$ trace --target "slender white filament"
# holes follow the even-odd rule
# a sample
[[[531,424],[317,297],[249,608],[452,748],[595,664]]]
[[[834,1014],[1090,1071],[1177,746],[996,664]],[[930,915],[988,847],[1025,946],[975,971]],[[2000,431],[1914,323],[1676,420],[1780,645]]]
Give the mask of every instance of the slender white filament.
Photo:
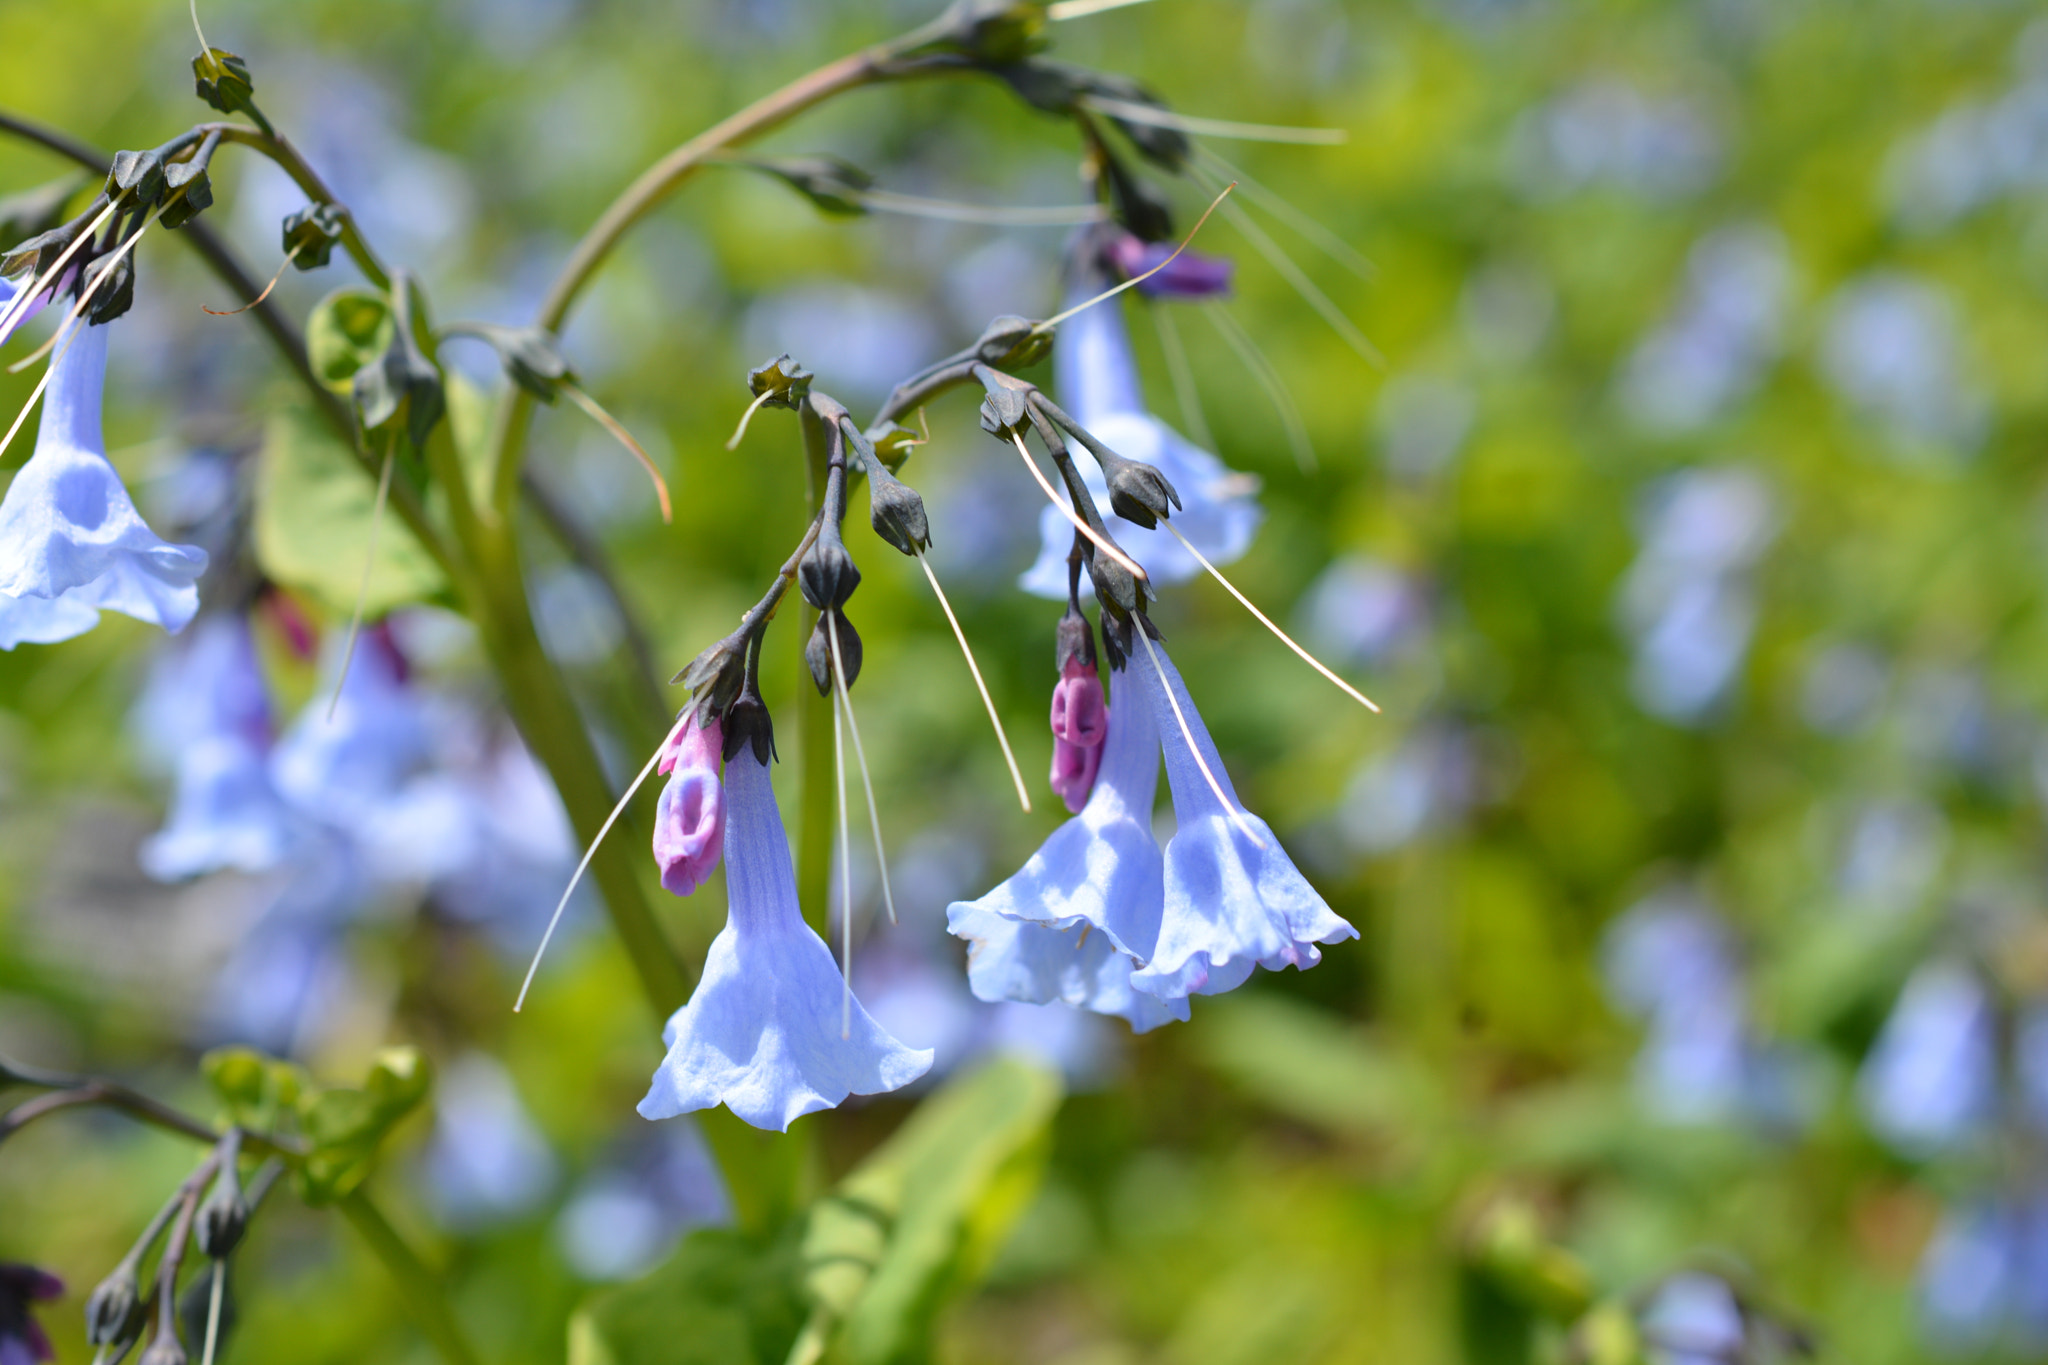
[[[755,398],[746,409],[733,434],[725,444],[726,451],[734,451],[742,441],[753,416],[766,401],[775,395],[774,388],[768,388]]]
[[[1083,100],[1084,105],[1127,121],[1174,129],[1197,135],[1229,139],[1314,145],[1338,145],[1348,141],[1349,133],[1342,129],[1260,124],[1184,115],[1152,106],[1092,94]]]
[[[1075,19],[1147,2],[1145,0],[1058,0],[1047,7],[1047,18],[1053,22]]]
[[[1319,468],[1314,450],[1299,410],[1284,380],[1252,339],[1221,302],[1212,300],[1203,309],[1220,333],[1265,390],[1285,429],[1298,465],[1306,474]]]
[[[1080,532],[1111,558],[1141,580],[1146,580],[1147,576],[1143,568],[1114,546],[1107,538],[1090,527],[1057,493],[1033,460],[1020,435],[1014,432],[1011,438],[1032,475],[1050,501]]]
[[[1314,243],[1334,260],[1362,280],[1370,281],[1378,275],[1376,267],[1350,244],[1322,223],[1271,189],[1241,172],[1236,166],[1207,147],[1199,147],[1196,154],[1214,170],[1206,173],[1200,166],[1193,168],[1194,177],[1206,187],[1221,183],[1224,176],[1239,184],[1248,197]]]
[[[877,808],[869,771],[845,680],[837,627],[834,623],[828,631],[839,701],[844,708],[848,727],[851,731],[867,803],[876,850],[878,872],[885,905],[891,925],[897,922]]]
[[[332,724],[357,645],[375,561],[379,531],[387,502],[394,461],[395,438],[387,443],[372,510],[364,562],[340,670],[325,718],[326,723]]]
[[[203,1353],[201,1365],[213,1365],[218,1339],[218,1331],[224,1298],[225,1276],[225,1259],[214,1261],[213,1278]]]
[[[1142,621],[1134,627],[1149,656],[1173,711],[1184,741],[1211,789],[1232,820],[1253,844],[1263,851],[1267,846],[1250,824],[1248,818],[1225,793],[1195,741],[1174,689],[1159,663],[1157,652]]]
[[[1381,708],[1335,673],[1283,631],[1239,590],[1181,533],[1169,523],[1161,522],[1202,566],[1214,578],[1279,639],[1308,664],[1369,710],[1378,715]]]
[[[835,760],[841,896],[842,1020],[842,1040],[850,1038],[851,979],[851,923],[852,919],[850,841],[842,712],[835,696],[833,708]],[[828,632],[832,630],[829,615],[827,621]]]
[[[1189,435],[1200,447],[1214,450],[1215,442],[1206,420],[1187,355],[1177,325],[1168,305],[1149,308],[1153,316],[1181,414]]]
[[[646,452],[621,423],[578,385],[565,380],[557,382],[559,389],[603,427],[635,457],[654,484],[664,524],[672,523],[672,506],[669,490],[665,480]]]
[[[1336,304],[1237,203],[1223,204],[1226,217],[1277,272],[1281,274],[1363,360],[1375,368],[1384,368],[1384,357],[1357,326]]]
[[[545,952],[572,895],[592,860],[597,849],[637,791],[655,769],[663,752],[684,727],[688,712],[675,723],[614,807],[584,853],[548,924],[521,988],[513,1011],[520,1011]]]
[[[917,559],[938,599],[960,646],[997,737],[1023,809],[1028,814],[1031,809],[1028,792],[1001,721],[961,626],[926,557],[920,554]]]

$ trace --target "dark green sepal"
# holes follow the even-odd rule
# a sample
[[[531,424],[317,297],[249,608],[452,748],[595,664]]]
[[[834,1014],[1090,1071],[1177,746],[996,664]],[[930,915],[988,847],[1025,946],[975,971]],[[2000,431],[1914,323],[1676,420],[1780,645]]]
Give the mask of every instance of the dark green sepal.
[[[281,232],[282,248],[299,271],[309,271],[325,267],[329,263],[334,245],[341,239],[344,224],[343,211],[339,206],[327,203],[312,203],[283,218]]]
[[[789,354],[785,353],[748,372],[748,387],[753,396],[763,400],[763,406],[779,407],[795,410],[809,394],[813,374],[792,360]]]

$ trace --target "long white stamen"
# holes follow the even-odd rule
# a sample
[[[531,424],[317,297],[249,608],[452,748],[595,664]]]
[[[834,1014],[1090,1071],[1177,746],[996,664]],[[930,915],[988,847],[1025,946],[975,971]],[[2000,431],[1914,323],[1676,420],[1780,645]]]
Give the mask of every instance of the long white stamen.
[[[998,739],[1024,811],[1029,814],[1031,807],[1027,789],[998,714],[962,628],[926,557],[920,554],[917,559],[933,589],[955,634]]]
[[[1219,301],[1210,301],[1203,310],[1220,333],[1265,390],[1285,429],[1298,466],[1305,472],[1315,472],[1319,464],[1298,406],[1283,379],[1256,343]]]
[[[1103,205],[990,206],[871,190],[860,195],[860,203],[873,211],[945,221],[1001,226],[1064,226],[1104,221],[1108,211]]]
[[[851,921],[852,917],[849,819],[847,809],[846,768],[842,713],[836,696],[833,700],[834,733],[841,894],[842,1020],[842,1040],[850,1038],[851,978]],[[826,623],[828,634],[837,634],[828,616]]]
[[[1011,438],[1032,475],[1050,501],[1080,532],[1111,558],[1140,580],[1148,579],[1144,569],[1109,542],[1107,538],[1090,527],[1057,493],[1033,460],[1020,435],[1014,432]]]
[[[1334,260],[1362,280],[1370,281],[1378,277],[1377,268],[1353,246],[1323,224],[1268,187],[1241,172],[1235,165],[1207,147],[1197,147],[1197,155],[1213,167],[1213,172],[1206,172],[1200,167],[1192,168],[1196,179],[1207,188],[1222,182],[1224,176],[1239,184],[1247,196],[1315,244]]]
[[[196,35],[200,44],[202,54],[208,53],[210,49],[202,31],[197,11],[197,0],[190,0],[190,12]]]
[[[1208,449],[1215,449],[1215,443],[1199,399],[1192,372],[1177,325],[1171,314],[1171,306],[1155,306],[1149,310],[1153,315],[1181,415],[1188,428],[1188,434],[1198,445]]]
[[[853,737],[856,757],[859,766],[874,838],[879,876],[886,909],[892,926],[897,922],[877,806],[857,724],[846,685],[836,620],[828,630],[839,700],[845,711],[847,723]]]
[[[181,190],[154,211],[143,224],[111,257],[106,258],[107,263],[86,289],[58,329],[60,333],[83,314],[101,288],[114,274],[115,268],[170,205],[185,192]],[[0,442],[0,457],[4,454],[41,397],[59,363],[79,334],[74,330],[62,349],[44,370],[29,398]]]
[[[364,565],[354,606],[341,667],[325,718],[327,723],[332,724],[352,662],[364,616],[367,597],[374,568],[378,537],[387,501],[394,461],[395,437],[386,444],[368,533]]]
[[[1198,767],[1217,798],[1238,828],[1263,852],[1266,845],[1249,823],[1248,819],[1228,797],[1195,741],[1172,684],[1159,664],[1157,652],[1142,621],[1136,624],[1135,632],[1143,644],[1169,701],[1184,740]]]
[[[1314,145],[1337,145],[1349,141],[1349,132],[1343,129],[1261,124],[1184,115],[1152,106],[1091,94],[1082,100],[1084,105],[1126,121],[1173,129],[1197,135],[1229,139]]]
[[[669,490],[665,480],[647,453],[620,422],[578,385],[564,380],[558,382],[559,389],[602,426],[637,459],[655,486],[663,522],[672,524],[672,508]]]
[[[1380,707],[1336,674],[1282,630],[1225,577],[1178,529],[1167,522],[1161,522],[1199,563],[1213,577],[1280,640],[1302,659],[1358,702],[1376,714],[1380,713]]]
[[[633,797],[659,763],[662,753],[682,730],[690,714],[686,711],[675,723],[614,807],[584,853],[549,922],[526,976],[514,1008],[519,1013],[545,952],[570,899],[603,840]]]
[[[218,1339],[218,1332],[224,1297],[225,1277],[225,1260],[217,1260],[214,1264],[213,1279],[202,1360],[201,1365],[213,1365]]]
[[[742,441],[753,416],[768,399],[774,396],[776,391],[772,388],[768,388],[755,398],[746,409],[733,434],[725,444],[726,451],[734,451]]]
[[[32,284],[12,299],[4,311],[0,311],[0,338],[8,337],[37,294],[48,288],[74,254],[97,233],[98,229],[117,211],[118,205],[110,202],[95,219],[77,234],[53,264],[36,276]]]
[[[1054,22],[1070,20],[1147,2],[1145,0],[1057,0],[1047,8],[1047,20]]]
[[[1034,325],[1032,332],[1041,333],[1053,330],[1060,323],[1138,284],[1165,269],[1184,252],[1216,209],[1230,193],[1233,187],[1227,185],[1214,199],[1172,253],[1156,265],[1141,274],[1121,283]]]
[[[1226,216],[1239,231],[1267,261],[1303,297],[1362,359],[1375,368],[1384,368],[1384,358],[1356,325],[1328,296],[1238,204],[1228,203],[1223,206]]]

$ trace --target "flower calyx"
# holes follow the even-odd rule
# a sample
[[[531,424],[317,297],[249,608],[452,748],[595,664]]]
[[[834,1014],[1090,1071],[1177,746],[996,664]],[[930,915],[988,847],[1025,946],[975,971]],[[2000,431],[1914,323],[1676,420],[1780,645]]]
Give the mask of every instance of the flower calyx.
[[[168,230],[176,230],[213,204],[213,196],[209,173],[210,162],[222,139],[221,133],[217,130],[208,133],[188,159],[168,162],[164,169],[165,192],[170,197],[159,219],[159,225]]]
[[[698,727],[707,728],[719,720],[733,704],[743,688],[752,633],[751,625],[743,624],[741,628],[703,650],[694,660],[671,679],[671,685],[680,684],[691,689],[693,694],[688,707]]]
[[[561,385],[577,383],[575,371],[559,351],[556,336],[546,329],[536,326],[518,327],[482,322],[459,322],[442,328],[443,335],[468,335],[485,342],[493,348],[508,378],[541,401],[552,405],[560,397]]]
[[[749,390],[762,405],[797,410],[809,393],[813,374],[792,360],[788,354],[784,353],[747,373]]]
[[[246,113],[266,132],[271,132],[270,125],[253,101],[253,80],[245,60],[238,55],[217,47],[209,47],[192,60],[196,94],[202,102],[223,113]]]
[[[1031,401],[1041,414],[1077,440],[1094,457],[1102,469],[1110,493],[1112,510],[1123,518],[1148,529],[1155,528],[1159,520],[1166,520],[1182,506],[1178,493],[1160,470],[1149,464],[1120,456],[1041,394],[1034,394]]]
[[[776,177],[805,197],[822,213],[836,217],[860,217],[869,213],[866,194],[875,184],[873,176],[849,162],[833,156],[817,155],[785,158],[747,158],[734,163]]]
[[[856,682],[862,668],[863,652],[861,639],[841,610],[820,614],[804,649],[804,659],[821,696],[830,696],[833,690],[835,635],[839,660],[844,661],[844,684],[850,690]]]
[[[330,261],[332,249],[342,236],[345,210],[336,204],[322,202],[309,204],[283,218],[281,228],[282,247],[298,271],[309,271],[325,267]]]
[[[929,548],[931,541],[928,516],[921,496],[890,471],[875,448],[848,417],[840,418],[842,435],[865,469],[869,482],[871,526],[879,537],[904,554],[913,556]]]
[[[11,261],[20,248],[50,232],[62,223],[64,207],[87,182],[85,176],[73,174],[0,199],[0,242],[8,243],[4,260]],[[12,269],[0,263],[0,269],[11,275]]]
[[[439,370],[421,349],[412,326],[412,286],[409,278],[401,271],[394,279],[389,301],[394,325],[389,344],[380,355],[355,373],[350,389],[365,431],[402,431],[415,451],[424,450],[428,437],[445,412],[445,398]]]

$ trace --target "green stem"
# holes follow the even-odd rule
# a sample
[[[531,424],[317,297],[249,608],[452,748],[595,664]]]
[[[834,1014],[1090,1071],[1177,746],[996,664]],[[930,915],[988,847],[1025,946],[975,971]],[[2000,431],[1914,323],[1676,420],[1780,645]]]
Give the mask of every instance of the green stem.
[[[193,130],[202,134],[218,131],[224,141],[247,146],[270,159],[291,177],[310,200],[330,206],[337,211],[342,227],[341,242],[366,277],[379,289],[388,289],[392,283],[390,274],[361,234],[347,205],[341,203],[317,173],[292,144],[281,134],[231,122],[201,124]]]
[[[449,1304],[439,1276],[432,1272],[359,1187],[340,1201],[336,1206],[390,1273],[401,1300],[447,1365],[479,1365],[480,1360],[464,1333]]]

